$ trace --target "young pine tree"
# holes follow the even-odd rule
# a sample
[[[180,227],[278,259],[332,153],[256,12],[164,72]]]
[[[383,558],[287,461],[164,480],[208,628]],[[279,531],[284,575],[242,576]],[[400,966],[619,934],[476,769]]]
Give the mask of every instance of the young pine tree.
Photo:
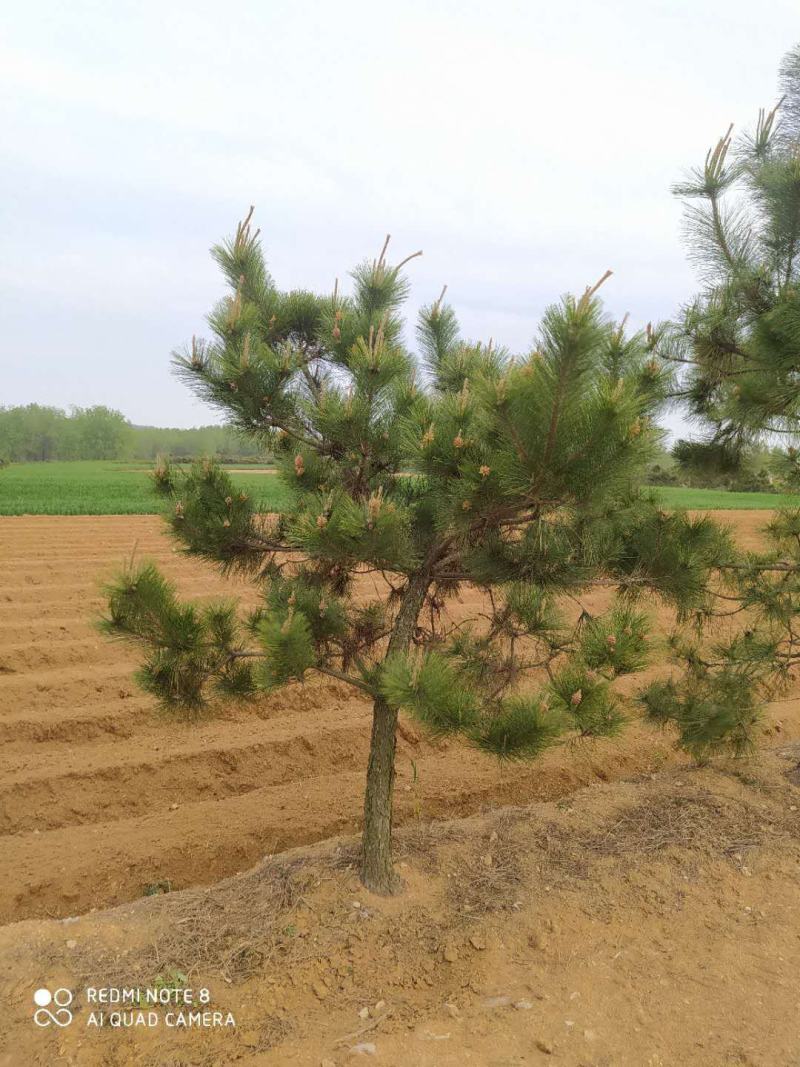
[[[459,734],[473,746],[502,759],[529,759],[563,738],[608,736],[618,732],[625,718],[613,679],[642,667],[648,655],[648,623],[635,598],[645,593],[662,597],[685,620],[709,611],[709,581],[733,555],[727,538],[708,521],[666,514],[636,488],[660,435],[654,420],[669,383],[642,335],[629,335],[603,317],[595,288],[546,310],[535,347],[524,357],[462,339],[454,313],[441,297],[422,311],[417,329],[419,360],[404,346],[400,310],[408,288],[401,268],[381,256],[355,269],[351,295],[279,291],[268,272],[248,215],[231,241],[213,249],[230,291],[209,318],[214,337],[176,358],[177,371],[200,396],[224,412],[233,427],[273,450],[293,503],[282,515],[264,515],[208,460],[180,473],[161,463],[155,481],[168,498],[168,523],[186,551],[251,577],[262,589],[261,607],[244,621],[231,604],[184,605],[151,564],[130,570],[110,590],[106,631],[139,642],[147,651],[140,682],[169,706],[197,708],[211,695],[243,698],[321,673],[349,683],[372,701],[372,728],[365,796],[361,877],[368,888],[388,894],[397,886],[390,853],[397,711],[404,708],[437,733]],[[696,673],[691,698],[676,688],[649,693],[645,702],[654,720],[676,723],[688,748],[749,741],[756,715],[751,703],[719,713],[715,684]],[[619,592],[605,613],[593,616],[583,608],[577,626],[561,609],[599,585]],[[484,592],[484,607],[478,618],[455,621],[447,606],[465,582]],[[382,576],[384,592],[365,598],[364,574]]]

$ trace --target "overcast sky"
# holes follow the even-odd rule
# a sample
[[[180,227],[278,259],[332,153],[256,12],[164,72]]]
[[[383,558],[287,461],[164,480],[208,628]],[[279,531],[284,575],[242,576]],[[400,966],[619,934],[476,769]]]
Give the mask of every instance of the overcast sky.
[[[602,290],[610,311],[641,325],[670,316],[693,292],[694,280],[680,243],[680,211],[668,188],[733,121],[744,126],[776,98],[776,70],[782,54],[800,39],[800,12],[796,0],[607,0],[600,4],[575,0],[372,2],[119,0],[32,2],[6,6],[0,41],[0,212],[2,235],[0,266],[0,403],[108,404],[138,423],[185,426],[218,420],[169,374],[169,353],[204,328],[204,318],[222,289],[208,250],[254,202],[272,273],[280,286],[328,289],[358,261],[377,252],[387,231],[396,257],[423,248],[425,256],[410,265],[413,288],[409,313],[436,296],[445,281],[466,335],[527,349],[544,306],[567,290],[580,291],[610,267],[616,273]]]

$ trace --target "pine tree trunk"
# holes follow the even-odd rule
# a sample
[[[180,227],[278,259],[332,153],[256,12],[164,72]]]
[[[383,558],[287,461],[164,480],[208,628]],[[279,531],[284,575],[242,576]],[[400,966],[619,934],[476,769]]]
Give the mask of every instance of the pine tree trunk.
[[[361,880],[368,889],[383,895],[389,895],[398,891],[400,882],[393,868],[392,855],[392,812],[395,769],[396,730],[398,715],[397,710],[389,707],[379,696],[374,702],[371,742],[366,784],[361,861]],[[387,655],[408,650],[429,584],[428,576],[416,576],[409,581],[388,645]]]
[[[400,882],[393,869],[391,840],[393,791],[394,787],[397,710],[390,707],[379,697],[374,703],[371,741],[365,797],[361,866],[361,880],[369,890],[386,895],[396,892]]]

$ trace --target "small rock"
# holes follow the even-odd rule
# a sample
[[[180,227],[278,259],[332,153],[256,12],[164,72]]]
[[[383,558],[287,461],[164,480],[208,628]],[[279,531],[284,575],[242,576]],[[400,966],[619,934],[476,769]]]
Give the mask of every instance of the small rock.
[[[386,1009],[387,1005],[385,1000],[379,1000],[375,1005],[372,1011],[372,1015],[376,1016],[382,1013]]]
[[[315,995],[322,1000],[329,996],[329,989],[319,980],[315,980],[312,984],[312,989]]]
[[[74,949],[77,945],[77,941],[73,939],[71,939],[66,941],[66,947],[69,949]]]
[[[589,1029],[585,1029],[583,1035],[585,1040],[589,1042],[595,1041],[597,1035],[594,1030]]]
[[[177,810],[179,806],[177,802],[175,802],[170,805],[170,810],[173,811]]]
[[[353,900],[352,903],[352,907],[359,909],[361,908],[361,902],[357,900]]]
[[[489,839],[490,842],[494,842],[498,839],[498,835],[496,831],[493,830],[490,834]]]
[[[360,1019],[365,1020],[369,1017],[369,1007],[362,1007],[358,1013]]]
[[[447,1002],[444,1006],[445,1011],[451,1018],[460,1020],[461,1016],[457,1006],[453,1003]]]
[[[459,957],[457,949],[451,945],[445,947],[443,953],[443,957],[446,962],[451,963],[455,963]]]
[[[246,1047],[255,1048],[260,1044],[260,1036],[257,1030],[249,1030],[242,1033],[240,1040]]]
[[[518,1010],[531,1010],[533,1007],[533,1003],[529,1000],[525,999],[521,999],[513,1003],[514,1008]]]
[[[543,932],[539,931],[534,933],[529,936],[528,941],[530,946],[540,951],[546,949],[549,943],[549,937]]]
[[[535,1039],[535,1047],[540,1051],[548,1055],[552,1055],[554,1051],[554,1047],[552,1043],[543,1039]]]
[[[481,857],[481,861],[483,865],[487,868],[492,866],[493,862],[492,856],[487,853]]]
[[[481,951],[486,949],[486,943],[484,938],[479,934],[472,934],[468,940],[474,949]]]
[[[356,1055],[375,1055],[377,1051],[376,1045],[373,1043],[367,1042],[363,1042],[351,1047],[350,1052]]]

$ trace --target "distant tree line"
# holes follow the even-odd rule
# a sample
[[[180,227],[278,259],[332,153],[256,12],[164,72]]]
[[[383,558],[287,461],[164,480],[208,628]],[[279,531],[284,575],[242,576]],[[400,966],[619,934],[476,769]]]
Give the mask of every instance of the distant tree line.
[[[130,460],[153,461],[157,455],[167,455],[179,460],[208,455],[226,461],[265,460],[265,455],[251,442],[226,426],[207,426],[189,429],[133,426],[120,412],[101,405],[86,408],[74,407],[68,412],[55,407],[30,404],[24,406],[0,407],[0,462],[33,462],[63,460]]]
[[[647,470],[647,484],[697,488],[722,489],[739,492],[776,492],[797,491],[800,481],[797,476],[796,451],[790,448],[789,454],[778,448],[761,447],[754,445],[741,448],[729,462],[725,462],[726,455],[715,450],[699,447],[698,442],[679,439],[669,451],[663,450]]]
[[[159,456],[167,456],[179,460],[210,456],[229,462],[271,461],[271,451],[259,448],[229,427],[212,425],[188,429],[141,426],[132,426],[131,458],[150,461]]]

